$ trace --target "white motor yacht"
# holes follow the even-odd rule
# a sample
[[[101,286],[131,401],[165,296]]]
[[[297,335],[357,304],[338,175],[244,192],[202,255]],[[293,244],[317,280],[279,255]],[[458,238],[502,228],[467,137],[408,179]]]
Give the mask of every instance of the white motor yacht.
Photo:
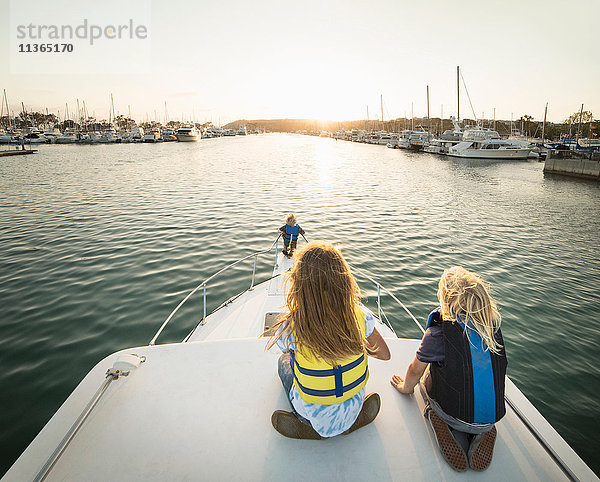
[[[423,148],[424,153],[425,152],[444,155],[448,154],[450,147],[457,145],[461,140],[453,140],[445,139],[441,138],[433,138],[426,147]]]
[[[50,140],[50,143],[55,143],[57,138],[61,135],[61,133],[59,129],[55,127],[54,128],[46,129],[43,134],[46,138]]]
[[[135,125],[130,131],[129,138],[130,142],[142,142],[142,141],[144,134],[144,130],[141,126]]]
[[[57,137],[55,143],[60,144],[68,144],[78,142],[79,138],[79,133],[71,129],[66,129],[63,133],[62,135]]]
[[[104,130],[97,140],[97,142],[102,143],[113,143],[117,142],[117,137],[115,129],[111,126]]]
[[[23,135],[23,142],[26,144],[46,144],[51,143],[50,139],[45,136],[43,130],[37,129],[33,129],[28,133]]]
[[[147,143],[156,143],[159,137],[160,137],[159,132],[157,129],[147,129],[142,139],[142,142]]]
[[[401,133],[397,143],[399,148],[414,150],[423,150],[427,146],[428,146],[433,136],[428,132],[421,128],[420,130],[405,130]]]
[[[380,142],[380,138],[382,133],[378,132],[371,132],[366,139],[366,143],[373,144],[379,144]]]
[[[247,135],[247,130],[246,126],[240,126],[237,131],[236,135],[243,135],[243,136]]]
[[[6,131],[2,130],[0,130],[0,144],[10,144],[11,141],[13,136],[11,133],[7,133]]]
[[[177,139],[175,135],[175,131],[170,128],[166,127],[162,129],[160,137],[163,141],[164,142],[168,142],[177,141]]]
[[[284,307],[287,290],[286,273],[293,263],[279,252],[277,239],[267,250],[251,253],[217,272],[193,289],[166,319],[149,344],[118,351],[101,360],[82,381],[5,475],[2,481],[123,480],[444,480],[453,481],[516,480],[599,480],[508,377],[506,381],[507,414],[496,426],[498,432],[492,463],[485,472],[456,473],[443,459],[429,424],[422,415],[424,403],[417,389],[412,396],[401,395],[389,384],[392,374],[405,371],[421,341],[397,337],[386,318],[382,297],[401,306],[407,316],[395,324],[414,323],[424,330],[398,297],[357,268],[351,268],[360,283],[367,282],[375,292],[377,327],[393,353],[391,363],[370,358],[367,391],[381,394],[382,408],[374,422],[351,434],[318,441],[286,439],[271,427],[270,416],[275,409],[291,410],[277,373],[278,349],[265,350],[267,340],[260,335],[273,324]],[[236,295],[227,292],[227,281],[243,262],[254,263],[247,289]],[[196,325],[181,343],[156,344],[160,335],[170,322]],[[275,255],[272,277],[255,284],[257,260]],[[176,319],[179,308],[197,292],[199,300],[192,319]],[[207,298],[216,296],[223,301],[212,313],[207,313]]]
[[[353,130],[351,136],[351,141],[356,142],[364,143],[367,141],[368,135],[367,131],[363,130]]]
[[[388,137],[386,145],[389,148],[398,148],[399,136],[400,135],[395,133],[391,133],[387,135],[389,136]]]
[[[184,126],[186,127],[181,127],[176,131],[175,136],[179,142],[198,142],[201,138],[201,134],[195,126]]]
[[[523,160],[527,159],[532,149],[501,138],[497,131],[480,127],[473,127],[465,130],[462,137],[462,141],[453,146],[448,148],[448,155],[455,157],[473,158],[506,160]]]
[[[382,145],[394,144],[397,143],[398,138],[398,134],[393,134],[386,132],[382,132],[379,136],[379,138],[377,144]]]

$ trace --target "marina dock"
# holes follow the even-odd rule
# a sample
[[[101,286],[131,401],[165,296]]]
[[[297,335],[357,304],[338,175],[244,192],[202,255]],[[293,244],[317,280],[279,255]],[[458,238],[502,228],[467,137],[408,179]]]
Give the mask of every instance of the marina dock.
[[[0,151],[0,157],[5,157],[21,155],[32,154],[38,151],[36,150],[15,150],[13,151]]]
[[[549,150],[547,158],[544,167],[544,173],[548,173],[594,180],[600,180],[600,152],[594,151],[581,152],[569,150],[564,151],[560,150]]]

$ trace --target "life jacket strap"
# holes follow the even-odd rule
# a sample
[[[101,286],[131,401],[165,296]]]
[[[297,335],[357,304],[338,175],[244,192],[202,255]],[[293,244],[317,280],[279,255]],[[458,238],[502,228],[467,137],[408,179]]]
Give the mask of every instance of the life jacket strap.
[[[363,374],[356,380],[348,385],[344,386],[340,384],[341,390],[338,386],[338,382],[336,379],[336,388],[329,390],[321,390],[313,389],[303,386],[299,381],[295,373],[294,374],[294,378],[299,387],[301,391],[309,395],[320,397],[334,396],[339,397],[343,396],[344,393],[349,391],[353,389],[359,385],[364,382],[368,374],[368,367]],[[341,382],[341,376],[340,379]]]
[[[293,350],[290,350],[291,356],[292,368],[296,366],[297,368],[302,374],[311,376],[320,377],[335,376],[336,372],[336,368],[331,369],[319,370],[305,368],[301,366],[296,362]],[[353,361],[345,365],[337,367],[337,369],[341,374],[350,370],[356,367],[361,364],[364,360],[364,352],[360,357]]]
[[[292,371],[296,382],[303,392],[309,395],[322,397],[331,396],[342,397],[344,393],[356,387],[366,379],[368,372],[368,366],[364,373],[356,380],[345,386],[343,384],[343,373],[348,371],[358,366],[363,362],[365,357],[364,353],[357,359],[343,366],[337,366],[331,369],[321,370],[308,369],[300,366],[295,359],[294,351],[290,349],[290,360]],[[300,373],[311,376],[320,377],[334,376],[335,388],[331,390],[321,390],[313,389],[303,386],[298,379],[294,368],[297,368]]]

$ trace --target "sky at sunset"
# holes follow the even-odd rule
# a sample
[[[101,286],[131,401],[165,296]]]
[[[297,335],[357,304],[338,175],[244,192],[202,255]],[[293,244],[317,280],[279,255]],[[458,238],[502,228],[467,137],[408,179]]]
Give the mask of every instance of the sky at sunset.
[[[445,118],[456,113],[456,65],[460,65],[476,115],[491,118],[494,107],[498,119],[518,118],[525,113],[541,120],[545,103],[549,103],[548,119],[559,122],[582,106],[600,116],[600,65],[597,30],[600,8],[599,0],[493,1],[312,1],[292,2],[267,0],[215,2],[183,0],[138,2],[132,12],[122,11],[125,2],[43,2],[36,0],[23,3],[39,18],[120,22],[131,18],[148,26],[147,40],[100,40],[97,47],[81,48],[70,58],[65,54],[16,53],[15,22],[23,22],[22,12],[16,12],[19,2],[0,0],[0,51],[4,60],[0,66],[0,89],[6,89],[12,110],[20,111],[22,101],[27,109],[64,112],[66,102],[75,111],[76,100],[85,101],[89,113],[107,119],[111,92],[118,112],[126,115],[129,105],[133,117],[140,120],[156,115],[163,120],[165,101],[171,118],[225,123],[240,118],[308,118],[346,120],[365,118],[368,105],[371,119],[381,117],[380,98],[383,94],[385,119],[402,117],[426,115],[426,85],[430,87],[430,114],[439,118],[442,104]],[[473,116],[463,88],[460,116]],[[45,55],[44,64],[36,65],[36,56]]]

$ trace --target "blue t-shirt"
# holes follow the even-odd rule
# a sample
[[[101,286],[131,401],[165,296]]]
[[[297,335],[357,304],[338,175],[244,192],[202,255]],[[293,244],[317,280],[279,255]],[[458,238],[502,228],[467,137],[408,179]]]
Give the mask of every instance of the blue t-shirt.
[[[313,428],[323,437],[332,437],[341,434],[350,428],[357,418],[362,408],[366,392],[364,387],[357,395],[341,403],[330,405],[324,405],[305,402],[293,384],[288,395],[292,405],[299,415],[309,420]],[[361,305],[360,308],[365,312],[365,337],[369,337],[373,332],[375,324],[375,319],[371,312]],[[288,338],[285,333],[277,341],[277,346],[284,352],[290,349],[294,349],[295,343],[293,332]]]
[[[416,358],[420,361],[424,363],[442,362],[445,358],[445,351],[443,333],[443,328],[440,326],[430,326],[425,332],[422,339],[421,344],[416,353]]]

